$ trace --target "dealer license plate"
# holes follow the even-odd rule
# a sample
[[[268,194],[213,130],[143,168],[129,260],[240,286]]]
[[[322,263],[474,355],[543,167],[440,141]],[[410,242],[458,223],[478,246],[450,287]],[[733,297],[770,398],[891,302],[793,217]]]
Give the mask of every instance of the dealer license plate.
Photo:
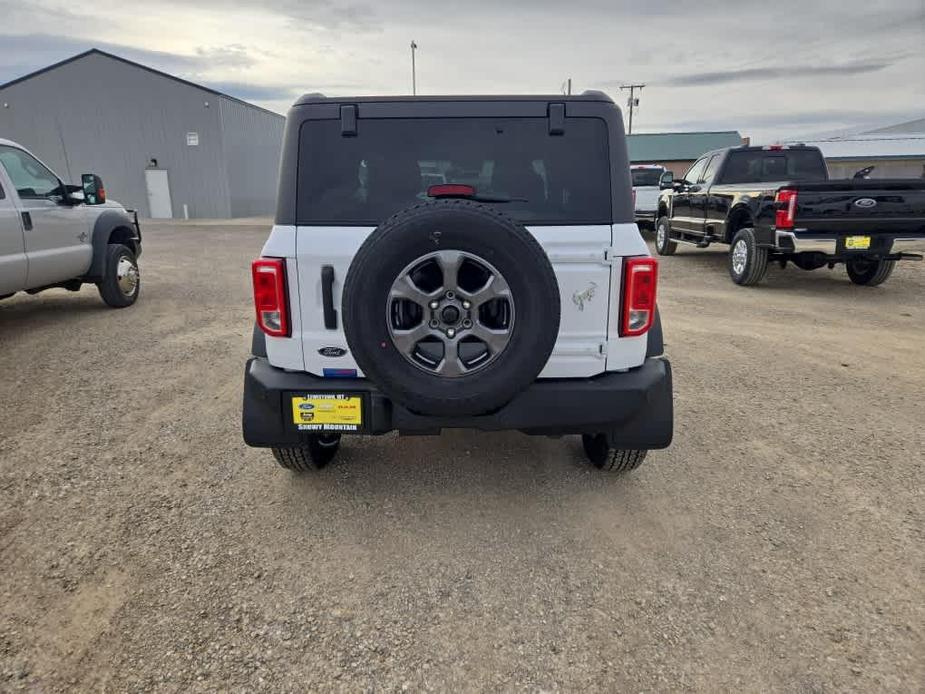
[[[845,238],[845,248],[848,250],[865,250],[870,248],[871,242],[871,236],[849,236]]]
[[[293,422],[300,431],[358,431],[362,424],[362,396],[339,394],[305,394],[307,395],[292,396],[291,401]]]

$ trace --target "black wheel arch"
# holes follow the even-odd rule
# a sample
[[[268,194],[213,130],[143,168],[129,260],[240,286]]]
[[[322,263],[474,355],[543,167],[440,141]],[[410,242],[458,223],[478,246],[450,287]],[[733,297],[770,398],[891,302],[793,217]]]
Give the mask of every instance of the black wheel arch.
[[[134,221],[126,211],[113,209],[102,212],[95,220],[91,234],[91,242],[93,250],[93,256],[91,265],[84,279],[93,282],[101,280],[105,271],[106,253],[106,247],[112,243],[118,243],[126,246],[133,251],[136,257],[141,254],[140,241],[134,229]]]
[[[750,227],[755,228],[754,219],[751,209],[744,203],[730,209],[725,227],[724,242],[730,244],[735,235],[740,229]]]
[[[255,321],[253,329],[251,344],[251,354],[256,357],[267,358],[266,340],[266,336]]]
[[[647,333],[647,345],[646,358],[655,357],[660,356],[664,354],[664,347],[662,325],[658,308],[656,305],[655,313],[652,325]]]

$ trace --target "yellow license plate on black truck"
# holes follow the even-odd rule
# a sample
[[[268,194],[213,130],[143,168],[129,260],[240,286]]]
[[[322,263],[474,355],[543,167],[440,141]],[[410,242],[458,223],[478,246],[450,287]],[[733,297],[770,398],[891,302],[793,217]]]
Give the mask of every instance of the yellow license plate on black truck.
[[[362,397],[358,395],[326,393],[328,394],[316,394],[292,395],[291,406],[293,422],[300,431],[359,431],[363,424]]]
[[[847,236],[845,239],[845,248],[848,250],[866,250],[870,248],[871,242],[871,236]]]

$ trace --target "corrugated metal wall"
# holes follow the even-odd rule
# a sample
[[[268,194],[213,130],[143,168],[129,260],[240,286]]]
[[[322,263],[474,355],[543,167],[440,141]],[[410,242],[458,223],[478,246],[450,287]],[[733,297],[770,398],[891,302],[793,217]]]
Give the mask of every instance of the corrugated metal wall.
[[[231,183],[233,169],[247,163],[248,173],[242,185],[254,194],[234,207],[251,216],[273,212],[283,118],[104,55],[93,53],[0,90],[0,136],[19,142],[37,154],[63,178],[78,184],[81,173],[96,172],[102,177],[110,197],[149,216],[145,171],[151,158],[157,159],[157,168],[167,169],[174,217],[182,217],[185,203],[192,218],[222,218],[234,215]],[[243,114],[228,118],[226,103],[239,107]],[[269,134],[258,142],[253,132],[277,132],[274,145]],[[187,136],[191,131],[198,134],[198,146],[187,146]],[[230,129],[223,134],[223,117]]]
[[[284,123],[284,119],[272,117],[245,104],[223,97],[219,99],[221,111],[224,156],[230,199],[231,217],[259,216],[274,211]]]

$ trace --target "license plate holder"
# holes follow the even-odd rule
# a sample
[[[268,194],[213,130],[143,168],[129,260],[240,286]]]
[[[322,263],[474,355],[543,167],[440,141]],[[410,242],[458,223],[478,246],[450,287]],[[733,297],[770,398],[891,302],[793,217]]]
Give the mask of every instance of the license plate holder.
[[[301,432],[361,432],[364,426],[364,397],[359,393],[322,393],[300,392],[289,394],[288,399],[290,407],[290,423]]]
[[[871,246],[871,236],[867,235],[854,235],[845,237],[845,249],[850,251],[855,250],[869,250]]]

